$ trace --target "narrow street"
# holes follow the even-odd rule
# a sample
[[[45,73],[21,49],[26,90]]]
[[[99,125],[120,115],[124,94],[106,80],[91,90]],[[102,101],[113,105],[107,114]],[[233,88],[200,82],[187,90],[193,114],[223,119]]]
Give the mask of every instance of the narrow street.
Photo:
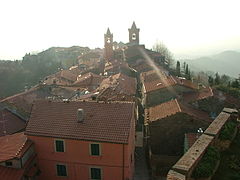
[[[150,173],[147,165],[145,151],[143,147],[142,148],[140,147],[136,147],[135,152],[135,169],[134,180],[150,180],[150,178],[149,173]]]

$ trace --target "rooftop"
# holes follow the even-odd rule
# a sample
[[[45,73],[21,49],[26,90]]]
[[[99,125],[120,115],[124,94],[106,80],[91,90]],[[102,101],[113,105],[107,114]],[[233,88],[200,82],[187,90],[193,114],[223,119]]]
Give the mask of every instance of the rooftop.
[[[27,137],[22,131],[21,133],[17,133],[12,135],[8,135],[0,137],[0,162],[2,162],[15,158],[19,158],[27,149],[27,148],[31,146],[32,142],[31,143],[28,139],[27,141]]]
[[[128,139],[130,131],[134,116],[134,103],[119,103],[108,103],[86,102],[79,102],[75,101],[67,102],[57,102],[41,101],[37,101],[34,105],[32,111],[30,119],[26,129],[26,135],[42,136],[73,139],[84,140],[97,141],[119,143],[128,143]],[[77,120],[77,109],[84,109],[84,121],[80,123]]]
[[[134,95],[136,94],[137,82],[135,78],[131,77],[128,76],[122,73],[117,73],[119,74],[113,75],[103,80],[99,88],[100,94],[98,95],[103,96],[111,97],[111,96],[119,94]],[[107,89],[111,89],[112,91],[107,93]]]
[[[187,114],[196,118],[203,119],[207,121],[210,121],[208,114],[200,110],[192,108],[190,105],[186,105],[180,102],[176,99],[174,99],[152,107],[150,107],[147,109],[145,109],[145,117],[147,117],[147,121],[151,121],[150,122],[158,120],[175,114],[179,112],[181,112]]]
[[[181,112],[182,111],[178,103],[177,99],[174,99],[156,106],[152,107],[149,108],[145,110],[146,112],[146,116],[148,117],[149,121],[153,121],[164,118],[165,117],[176,114],[177,112]]]
[[[12,134],[23,130],[24,128],[25,130],[26,125],[25,121],[20,118],[9,111],[4,109],[0,111],[0,136],[2,136],[6,134]]]

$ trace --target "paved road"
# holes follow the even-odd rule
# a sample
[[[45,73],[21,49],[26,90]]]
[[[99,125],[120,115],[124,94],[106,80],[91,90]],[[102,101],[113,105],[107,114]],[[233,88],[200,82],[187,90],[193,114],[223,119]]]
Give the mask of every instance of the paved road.
[[[139,147],[136,147],[135,152],[135,169],[134,180],[151,180],[149,174],[149,170],[146,162],[146,158],[144,149]]]

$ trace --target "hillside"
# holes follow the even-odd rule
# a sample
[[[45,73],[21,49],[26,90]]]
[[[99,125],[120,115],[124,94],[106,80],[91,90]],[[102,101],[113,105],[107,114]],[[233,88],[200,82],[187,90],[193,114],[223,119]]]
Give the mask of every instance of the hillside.
[[[90,49],[86,47],[73,46],[68,48],[58,47],[53,47],[46,50],[37,54],[26,54],[22,60],[8,61],[0,60],[0,99],[4,97],[9,96],[24,91],[25,88],[29,88],[37,84],[41,80],[45,77],[56,72],[61,68],[67,68],[77,63],[77,57],[81,55],[86,52],[90,52]]]
[[[207,57],[203,57],[195,59],[181,60],[184,61],[190,66],[191,70],[196,71],[209,71],[218,72],[221,74],[225,74],[237,78],[235,77],[239,77],[240,71],[240,52],[234,51],[224,51],[222,53]]]
[[[91,50],[87,47],[74,46],[70,47],[52,47],[48,49],[37,54],[27,54],[23,57],[23,61],[27,60],[30,61],[32,60],[35,61],[37,60],[42,61],[48,62],[50,60],[56,62],[60,62],[63,68],[67,68],[73,65],[74,64],[76,64],[77,57],[81,55],[84,53],[88,52]]]

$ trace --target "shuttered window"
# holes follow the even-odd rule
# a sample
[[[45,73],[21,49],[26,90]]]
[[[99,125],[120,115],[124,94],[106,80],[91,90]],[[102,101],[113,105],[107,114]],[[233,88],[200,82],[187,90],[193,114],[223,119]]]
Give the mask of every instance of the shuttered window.
[[[65,165],[58,165],[60,164],[56,165],[57,169],[57,175],[60,176],[67,176],[67,169]]]
[[[56,152],[65,152],[64,145],[64,141],[62,140],[55,140],[55,148]]]
[[[101,169],[99,168],[91,168],[91,179],[94,180],[101,180]]]

